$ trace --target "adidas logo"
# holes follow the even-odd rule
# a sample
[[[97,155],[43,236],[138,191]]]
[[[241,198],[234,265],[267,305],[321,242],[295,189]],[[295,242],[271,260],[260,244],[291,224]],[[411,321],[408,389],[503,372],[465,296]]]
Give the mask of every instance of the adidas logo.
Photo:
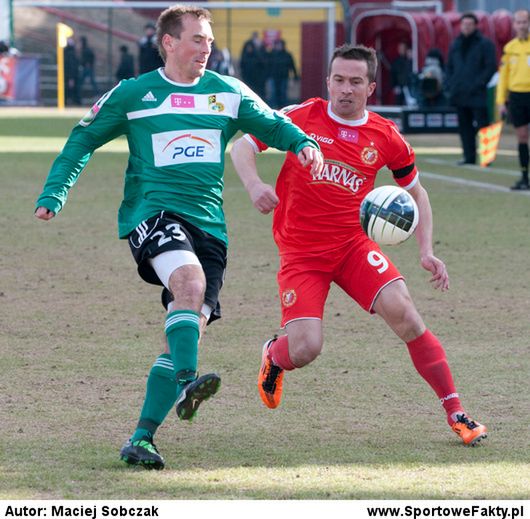
[[[152,102],[156,102],[157,100],[157,99],[150,90],[142,99],[142,101]]]

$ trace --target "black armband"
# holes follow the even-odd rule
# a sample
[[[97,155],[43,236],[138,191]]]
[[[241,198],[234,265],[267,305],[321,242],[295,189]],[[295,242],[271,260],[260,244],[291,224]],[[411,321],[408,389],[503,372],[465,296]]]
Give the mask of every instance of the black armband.
[[[410,173],[412,172],[415,166],[415,164],[413,163],[403,168],[396,170],[392,170],[392,172],[395,178],[401,178],[405,177]]]

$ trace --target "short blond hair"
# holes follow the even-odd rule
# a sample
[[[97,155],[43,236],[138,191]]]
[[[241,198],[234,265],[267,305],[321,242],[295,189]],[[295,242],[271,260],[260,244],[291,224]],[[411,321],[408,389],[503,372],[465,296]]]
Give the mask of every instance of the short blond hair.
[[[183,27],[182,18],[187,15],[195,16],[199,20],[205,20],[210,23],[213,21],[209,10],[191,5],[176,4],[168,8],[161,13],[156,24],[156,39],[159,53],[163,60],[166,61],[166,54],[162,44],[162,39],[165,34],[169,34],[176,38],[180,38]]]

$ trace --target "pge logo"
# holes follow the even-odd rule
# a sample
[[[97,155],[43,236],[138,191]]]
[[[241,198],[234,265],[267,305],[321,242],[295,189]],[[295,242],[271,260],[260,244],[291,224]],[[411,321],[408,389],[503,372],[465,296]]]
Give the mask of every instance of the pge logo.
[[[200,162],[220,162],[220,130],[197,130],[192,132],[186,131],[163,132],[152,136],[153,142],[153,151],[155,166],[166,166],[189,163]]]
[[[199,157],[204,157],[205,155],[206,146],[210,146],[210,149],[215,149],[212,143],[206,139],[193,135],[190,133],[175,138],[168,142],[162,151],[165,152],[171,145],[173,150],[173,159],[181,155],[188,158]],[[197,141],[197,143],[187,144],[181,142],[184,138],[193,141]]]

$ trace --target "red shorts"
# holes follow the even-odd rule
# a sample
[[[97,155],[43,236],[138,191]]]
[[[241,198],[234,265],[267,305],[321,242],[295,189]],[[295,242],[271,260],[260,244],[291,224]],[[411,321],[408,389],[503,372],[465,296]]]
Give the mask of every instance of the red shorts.
[[[332,282],[336,283],[366,311],[373,313],[373,305],[380,290],[393,281],[404,278],[386,255],[384,255],[378,245],[367,238],[361,236],[341,248],[318,254],[291,253],[280,256],[280,269],[277,276],[282,313],[281,327],[292,321],[305,318],[322,319],[326,299]]]

